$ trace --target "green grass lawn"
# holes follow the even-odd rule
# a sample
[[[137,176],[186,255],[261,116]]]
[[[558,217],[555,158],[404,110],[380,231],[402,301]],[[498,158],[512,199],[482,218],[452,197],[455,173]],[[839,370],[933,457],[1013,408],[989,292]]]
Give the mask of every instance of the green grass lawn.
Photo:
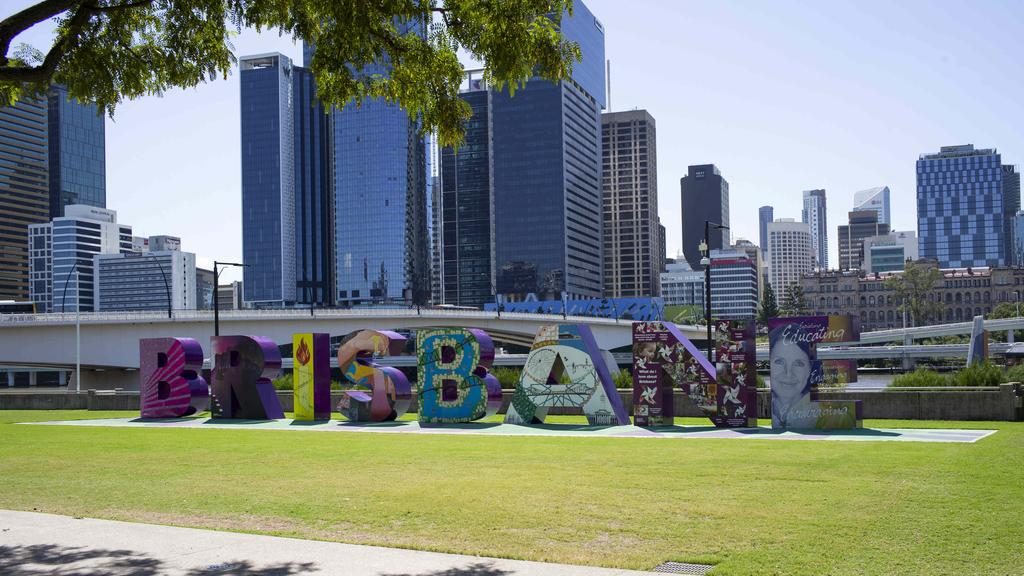
[[[642,569],[670,560],[718,564],[713,574],[900,575],[1024,574],[1024,423],[867,421],[867,427],[998,428],[1001,432],[973,444],[515,437],[397,434],[334,434],[318,432],[17,426],[13,422],[129,416],[134,413],[0,411],[0,508],[188,526],[501,557]]]

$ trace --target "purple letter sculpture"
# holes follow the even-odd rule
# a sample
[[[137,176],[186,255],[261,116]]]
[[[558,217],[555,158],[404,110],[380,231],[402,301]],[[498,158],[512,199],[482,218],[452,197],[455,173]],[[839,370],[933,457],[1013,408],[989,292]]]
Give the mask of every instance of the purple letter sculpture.
[[[435,329],[417,331],[419,421],[427,423],[451,423],[470,422],[495,414],[500,407],[502,399],[500,383],[488,370],[494,358],[493,342],[487,333],[478,329]]]
[[[672,425],[674,413],[673,388],[679,387],[717,427],[741,427],[756,426],[757,407],[754,336],[752,323],[744,321],[718,321],[715,345],[718,358],[717,364],[708,363],[705,351],[700,349],[684,336],[677,326],[668,322],[634,322],[633,327],[633,370],[634,384],[633,399],[636,426]]]
[[[330,398],[330,335],[325,333],[300,333],[293,335],[293,379],[294,419],[301,421],[329,420],[331,415]]]
[[[338,351],[339,368],[353,388],[345,390],[338,407],[339,412],[352,422],[375,422],[395,420],[407,412],[411,403],[412,395],[411,385],[405,375],[395,368],[374,363],[371,358],[376,354],[399,355],[405,348],[406,338],[398,333],[382,330],[365,330],[349,334],[344,340]]]
[[[207,383],[200,374],[203,361],[203,352],[201,346],[196,340],[188,338],[152,338],[140,340],[140,410],[142,418],[175,418],[187,416],[206,410],[209,404],[209,391]]]
[[[628,414],[616,390],[606,361],[588,325],[556,324],[541,327],[538,331],[504,420],[511,424],[526,424],[543,423],[550,407],[565,407],[582,408],[590,425],[626,425],[630,423]]]
[[[255,336],[220,336],[211,338],[214,365],[211,375],[211,387],[213,395],[213,416],[221,418],[262,420],[284,418],[283,412],[271,380],[280,374],[281,357],[278,345],[268,338]]]

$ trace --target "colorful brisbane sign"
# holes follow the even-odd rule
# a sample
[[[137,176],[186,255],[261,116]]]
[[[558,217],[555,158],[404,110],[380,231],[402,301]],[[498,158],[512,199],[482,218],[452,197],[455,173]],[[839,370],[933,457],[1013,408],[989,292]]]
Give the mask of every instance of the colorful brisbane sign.
[[[486,331],[469,328],[424,329],[416,332],[417,378],[414,386],[400,370],[374,361],[381,356],[401,354],[407,347],[406,338],[395,331],[363,330],[347,335],[337,350],[338,367],[345,382],[336,410],[352,422],[392,421],[407,413],[416,394],[419,422],[433,424],[469,423],[496,414],[502,406],[502,390],[491,370],[495,348]],[[714,364],[673,324],[666,322],[633,322],[632,417],[637,426],[672,426],[676,392],[690,398],[717,427],[756,427],[757,404],[754,331],[752,323],[737,321],[717,321]],[[285,417],[271,380],[281,373],[282,360],[278,345],[270,339],[256,336],[220,336],[211,338],[213,364],[208,384],[202,375],[203,351],[198,341],[188,338],[158,338],[140,340],[141,417],[146,418],[179,418],[209,409],[214,418],[267,420]],[[503,418],[507,424],[542,424],[551,407],[580,409],[591,425],[630,425],[630,415],[613,382],[611,356],[599,348],[588,325],[556,324],[540,327]],[[331,345],[328,333],[301,333],[293,336],[294,419],[306,422],[331,418]],[[859,427],[859,404],[818,406],[787,396],[784,400],[799,408],[800,428]],[[818,375],[812,349],[805,344],[807,369],[786,373],[785,384],[802,375],[806,380],[798,391],[815,392]],[[806,336],[798,326],[786,341],[803,341],[818,335]],[[797,427],[777,419],[773,410],[773,427]],[[787,362],[799,364],[799,354],[787,352]]]

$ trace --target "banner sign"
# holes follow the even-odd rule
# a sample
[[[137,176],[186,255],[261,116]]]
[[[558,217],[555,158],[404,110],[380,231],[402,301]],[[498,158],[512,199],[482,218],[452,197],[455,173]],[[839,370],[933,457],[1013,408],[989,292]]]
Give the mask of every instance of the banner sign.
[[[854,342],[859,340],[859,318],[847,315],[777,318],[769,320],[769,357],[772,409],[772,427],[780,429],[835,429],[858,428],[862,427],[862,406],[860,401],[818,401],[818,388],[824,381],[825,370],[816,353],[818,343]]]
[[[706,351],[698,349],[674,324],[667,322],[636,322],[633,326],[633,405],[634,423],[638,426],[660,426],[672,424],[674,415],[674,390],[678,388],[695,403],[717,427],[744,427],[756,425],[756,376],[753,325],[740,321],[718,321],[715,350],[718,360],[716,364],[708,363]]]

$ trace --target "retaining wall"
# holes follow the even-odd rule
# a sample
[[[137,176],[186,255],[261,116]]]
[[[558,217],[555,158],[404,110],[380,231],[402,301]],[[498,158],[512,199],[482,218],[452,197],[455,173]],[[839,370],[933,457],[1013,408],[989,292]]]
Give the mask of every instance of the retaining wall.
[[[832,391],[819,393],[820,400],[861,400],[863,404],[863,417],[870,419],[948,420],[983,420],[1024,421],[1024,384],[1004,384],[997,387],[974,390],[904,390],[900,389],[870,392],[860,391]],[[131,391],[90,391],[78,393],[58,391],[36,392],[0,392],[0,409],[13,410],[139,410],[139,393]],[[690,400],[677,393],[674,400],[676,416],[702,417],[701,413]],[[758,418],[770,420],[770,395],[767,390],[760,390],[758,405]],[[293,409],[293,396],[291,392],[277,392],[283,408],[287,413]],[[581,414],[580,409],[564,408],[552,408],[548,414]],[[633,396],[629,390],[619,390],[620,396],[629,411]],[[503,391],[503,400],[500,412],[504,413],[511,400],[512,391]],[[332,392],[331,407],[335,407],[340,399],[341,392]],[[409,412],[418,410],[415,397]]]

